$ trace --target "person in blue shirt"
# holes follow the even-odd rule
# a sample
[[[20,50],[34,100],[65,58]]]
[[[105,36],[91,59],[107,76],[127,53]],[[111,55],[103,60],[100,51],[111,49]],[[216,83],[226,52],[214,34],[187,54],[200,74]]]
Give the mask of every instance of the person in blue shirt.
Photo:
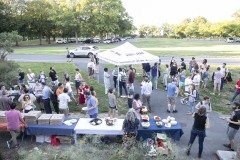
[[[173,109],[173,113],[177,113],[177,111],[175,107],[176,107],[175,105],[176,97],[175,95],[177,87],[176,86],[176,79],[173,79],[172,82],[167,85],[167,97],[168,107],[167,112],[170,113],[171,111],[171,106]]]
[[[42,93],[42,97],[45,111],[46,111],[46,114],[52,114],[52,112],[50,102],[50,94],[54,94],[54,92],[46,85],[47,84],[43,82],[41,83],[43,87]]]
[[[98,107],[96,101],[96,100],[90,93],[90,91],[86,90],[85,89],[84,94],[86,97],[87,103],[86,101],[87,106],[85,107],[89,108],[87,110],[88,115],[89,113],[90,118],[97,118],[98,114]]]

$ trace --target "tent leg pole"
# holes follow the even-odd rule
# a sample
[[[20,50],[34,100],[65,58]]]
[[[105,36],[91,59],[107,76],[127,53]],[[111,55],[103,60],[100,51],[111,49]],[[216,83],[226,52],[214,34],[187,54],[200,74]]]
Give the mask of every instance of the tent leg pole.
[[[118,79],[119,75],[117,78],[118,86],[118,98],[120,96],[119,85],[119,77]],[[119,65],[118,67],[118,75],[119,73]]]

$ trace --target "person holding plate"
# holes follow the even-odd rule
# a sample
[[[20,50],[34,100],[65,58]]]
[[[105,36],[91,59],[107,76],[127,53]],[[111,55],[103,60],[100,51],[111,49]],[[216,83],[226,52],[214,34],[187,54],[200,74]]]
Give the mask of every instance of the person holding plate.
[[[96,99],[91,95],[89,90],[85,90],[84,93],[84,94],[86,97],[86,105],[87,103],[86,107],[83,108],[83,110],[87,111],[88,115],[89,113],[90,118],[97,118],[98,114],[98,107],[96,101]]]

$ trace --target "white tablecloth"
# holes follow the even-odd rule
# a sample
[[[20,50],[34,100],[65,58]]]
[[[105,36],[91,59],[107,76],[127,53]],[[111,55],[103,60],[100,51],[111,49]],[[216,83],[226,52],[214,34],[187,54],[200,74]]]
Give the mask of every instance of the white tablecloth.
[[[102,119],[102,123],[99,125],[94,126],[89,123],[89,121],[92,119],[90,118],[80,118],[80,119],[77,124],[74,130],[76,134],[93,134],[110,135],[123,135],[122,127],[124,119],[117,119],[117,121],[113,124],[115,125],[110,126],[106,125],[105,119]]]

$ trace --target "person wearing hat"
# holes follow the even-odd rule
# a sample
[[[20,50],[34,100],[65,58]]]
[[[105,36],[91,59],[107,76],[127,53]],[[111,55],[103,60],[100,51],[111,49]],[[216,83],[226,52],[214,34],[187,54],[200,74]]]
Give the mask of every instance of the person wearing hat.
[[[231,99],[229,103],[226,104],[229,105],[233,104],[234,101],[237,96],[240,95],[240,73],[239,75],[239,79],[236,83],[235,88],[236,86],[236,90]],[[240,104],[240,100],[239,98],[239,102]]]
[[[233,112],[232,110],[231,116],[230,118],[226,118],[226,120],[228,123],[228,128],[227,133],[230,143],[228,144],[224,144],[224,146],[228,148],[232,151],[234,151],[234,138],[236,134],[239,129],[240,125],[240,103],[236,102],[235,103],[234,102],[235,106],[234,108],[233,106]]]
[[[173,78],[172,82],[167,85],[167,97],[168,107],[167,112],[170,113],[171,111],[171,106],[173,109],[173,113],[177,113],[177,111],[175,107],[176,107],[175,104],[176,98],[175,94],[177,89],[176,82],[177,82],[176,79]]]
[[[220,90],[222,90],[224,85],[224,80],[226,80],[226,78],[229,72],[228,68],[226,68],[226,63],[223,63],[223,64],[220,71],[222,75],[221,79],[221,83]]]

